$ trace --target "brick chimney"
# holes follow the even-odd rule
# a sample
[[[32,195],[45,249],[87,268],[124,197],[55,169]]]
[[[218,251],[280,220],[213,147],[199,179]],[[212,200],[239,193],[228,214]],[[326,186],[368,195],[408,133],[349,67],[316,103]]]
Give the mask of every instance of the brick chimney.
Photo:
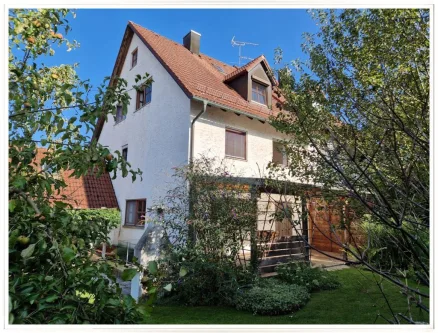
[[[200,51],[200,40],[201,34],[195,31],[191,30],[188,34],[184,36],[183,41],[183,45],[190,51],[195,54],[199,55]]]

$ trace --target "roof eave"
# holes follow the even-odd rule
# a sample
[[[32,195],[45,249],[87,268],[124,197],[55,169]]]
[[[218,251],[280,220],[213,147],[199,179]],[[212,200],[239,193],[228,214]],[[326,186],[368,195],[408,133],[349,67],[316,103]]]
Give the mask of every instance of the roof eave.
[[[224,109],[228,111],[248,116],[248,117],[256,119],[265,122],[267,121],[269,116],[268,117],[264,117],[256,115],[252,113],[247,112],[240,109],[231,108],[231,107],[215,102],[211,101],[208,99],[196,96],[193,96],[192,99],[198,101],[203,102],[207,102],[208,104],[209,105],[214,106],[221,109]]]

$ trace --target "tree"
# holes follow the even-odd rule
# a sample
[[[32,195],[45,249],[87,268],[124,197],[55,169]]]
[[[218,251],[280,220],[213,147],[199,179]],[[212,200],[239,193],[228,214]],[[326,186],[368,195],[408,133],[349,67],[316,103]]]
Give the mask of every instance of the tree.
[[[401,287],[408,297],[408,302],[428,311],[422,299],[429,296],[402,278],[407,269],[402,262],[415,272],[415,279],[425,285],[429,285],[429,65],[429,11],[425,9],[348,9],[344,10],[316,10],[311,12],[320,27],[316,35],[304,34],[303,51],[309,56],[307,61],[295,61],[282,67],[280,71],[281,93],[285,98],[284,112],[270,120],[278,131],[289,134],[290,139],[285,142],[289,162],[288,173],[299,180],[317,185],[326,201],[341,201],[344,207],[353,205],[361,220],[365,219],[374,227],[384,228],[388,243],[376,251],[385,254],[391,267],[380,266],[373,258],[371,245],[379,241],[366,228],[363,242],[354,242],[358,234],[357,225],[347,214],[338,226],[350,234],[350,242],[336,237],[332,239],[348,254],[352,262],[360,263]],[[394,315],[390,322],[399,323],[402,318],[410,323],[414,322],[410,313]],[[276,62],[282,63],[282,51],[277,49]],[[396,250],[390,253],[386,247],[392,246]]]
[[[89,141],[98,117],[115,115],[117,105],[122,105],[125,115],[130,100],[128,92],[127,82],[121,78],[105,79],[93,97],[91,84],[87,81],[80,80],[75,71],[76,65],[45,66],[43,60],[55,54],[54,46],[67,46],[69,52],[79,45],[76,41],[70,42],[64,37],[70,30],[68,19],[74,13],[66,9],[14,9],[9,12],[9,249],[9,323],[135,323],[140,316],[131,297],[121,295],[120,289],[114,283],[113,268],[105,261],[91,261],[94,245],[107,240],[108,232],[120,222],[113,216],[97,217],[93,214],[74,213],[66,203],[53,200],[66,185],[63,179],[55,176],[57,171],[72,170],[72,178],[91,173],[98,176],[111,171],[115,178],[119,170],[124,178],[130,173],[133,180],[142,172],[134,169],[122,158],[119,151],[112,152],[95,141]],[[42,169],[34,163],[38,146],[47,147],[47,153],[40,163],[50,167]],[[137,77],[138,85],[149,84],[152,80],[147,73],[142,77]],[[94,224],[89,221],[89,216],[94,216]]]

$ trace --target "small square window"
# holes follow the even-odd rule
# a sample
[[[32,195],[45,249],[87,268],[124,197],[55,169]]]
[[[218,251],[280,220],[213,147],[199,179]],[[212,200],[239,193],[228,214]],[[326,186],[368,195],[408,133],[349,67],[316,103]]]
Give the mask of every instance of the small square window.
[[[126,120],[126,115],[123,114],[123,107],[120,105],[117,106],[116,115],[116,124],[124,120],[125,118]]]
[[[126,161],[127,161],[128,153],[128,147],[123,147],[122,150],[122,158]]]
[[[132,59],[131,68],[136,66],[138,57],[138,49],[135,49],[132,53]]]
[[[225,139],[226,143],[225,150],[225,155],[229,157],[233,157],[242,159],[246,159],[246,132],[236,130],[232,129],[226,129],[226,134]]]
[[[145,222],[146,210],[146,199],[138,199],[136,200],[128,200],[126,201],[125,224],[127,226],[144,226]]]

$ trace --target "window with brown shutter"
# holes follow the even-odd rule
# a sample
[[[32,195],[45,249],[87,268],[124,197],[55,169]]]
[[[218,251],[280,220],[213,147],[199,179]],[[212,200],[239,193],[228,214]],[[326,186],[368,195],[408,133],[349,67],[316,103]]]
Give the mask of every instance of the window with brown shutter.
[[[135,49],[132,53],[132,59],[131,68],[135,66],[136,66],[138,57],[138,49]]]
[[[142,226],[145,224],[146,208],[146,199],[138,199],[136,200],[128,200],[126,201],[125,224],[127,226]]]
[[[275,163],[279,165],[287,166],[288,164],[287,156],[285,152],[284,147],[281,143],[274,141],[273,142],[273,160],[272,158],[273,163]]]
[[[226,147],[225,148],[225,156],[230,157],[242,159],[246,159],[246,132],[236,130],[227,128],[226,130],[225,143]]]

